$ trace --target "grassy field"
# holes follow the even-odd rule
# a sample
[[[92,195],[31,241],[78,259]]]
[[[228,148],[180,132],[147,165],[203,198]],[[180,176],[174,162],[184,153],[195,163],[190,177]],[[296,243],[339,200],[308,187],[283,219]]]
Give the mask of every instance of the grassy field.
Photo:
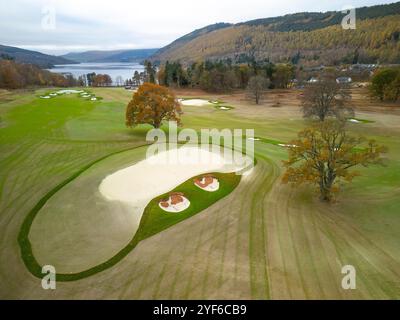
[[[93,225],[92,233],[81,235],[88,244],[88,251],[73,252],[63,260],[82,266],[101,260],[118,250],[116,244],[129,239],[129,212],[124,213],[125,220],[105,225],[103,216],[110,215],[115,208],[99,204],[92,192],[101,178],[112,169],[123,167],[144,157],[140,151],[117,152],[143,149],[147,127],[128,129],[124,127],[124,108],[132,93],[124,89],[92,89],[102,101],[89,101],[70,95],[47,100],[37,98],[49,90],[0,92],[0,298],[76,298],[109,298],[140,299],[163,298],[313,299],[400,298],[400,199],[400,114],[398,106],[377,104],[367,100],[362,89],[352,92],[357,107],[356,118],[366,120],[361,123],[348,123],[352,132],[373,138],[389,147],[387,167],[360,168],[362,176],[344,188],[336,203],[328,206],[316,200],[312,187],[294,188],[279,182],[283,171],[281,161],[287,157],[286,149],[276,144],[289,142],[305,124],[301,116],[295,91],[273,91],[263,105],[257,106],[246,101],[243,94],[209,95],[199,91],[177,91],[179,97],[195,97],[221,101],[234,109],[221,110],[212,105],[200,107],[184,107],[183,125],[189,128],[251,128],[261,140],[255,142],[257,163],[253,174],[243,177],[234,191],[199,213],[164,230],[169,224],[160,223],[160,230],[150,230],[139,244],[120,261],[107,270],[77,281],[57,283],[57,290],[47,291],[41,288],[40,280],[30,273],[22,260],[18,239],[24,220],[43,197],[69,179],[82,173],[69,187],[69,192],[56,192],[40,213],[37,220],[59,214],[48,226],[38,220],[31,226],[37,230],[29,238],[35,242],[34,234],[54,236],[63,244],[73,243],[73,237],[81,232],[80,224],[62,217],[62,212],[74,203],[88,216],[86,228]],[[357,269],[357,290],[341,289],[341,268],[349,263]],[[58,242],[46,245],[57,256]],[[147,216],[157,221],[157,214]]]

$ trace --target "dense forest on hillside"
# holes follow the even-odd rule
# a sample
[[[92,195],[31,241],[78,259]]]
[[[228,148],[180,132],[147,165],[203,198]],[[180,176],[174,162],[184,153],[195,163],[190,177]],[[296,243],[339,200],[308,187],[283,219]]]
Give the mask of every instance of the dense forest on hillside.
[[[38,66],[30,64],[25,64],[17,63],[11,60],[4,59],[0,60],[0,88],[13,89],[24,88],[30,86],[52,86],[65,87],[78,85],[78,81],[71,76],[65,76],[45,70],[40,69]]]
[[[254,57],[258,60],[268,59],[273,62],[291,62],[295,64],[310,65],[322,64],[331,65],[342,63],[400,63],[400,14],[381,18],[358,21],[356,30],[343,30],[340,25],[331,26],[321,29],[310,31],[273,32],[263,25],[240,25],[221,29],[205,34],[194,39],[181,46],[176,46],[154,57],[154,59],[162,62],[167,60],[174,61],[191,62],[210,59],[230,58],[237,62],[244,55],[249,55]]]
[[[0,59],[6,59],[10,60],[11,59],[19,63],[23,63],[34,64],[42,68],[50,68],[57,64],[71,64],[76,62],[69,60],[62,57],[44,54],[39,52],[35,51],[28,50],[15,47],[0,45]]]
[[[340,25],[345,13],[339,11],[332,11],[328,12],[306,12],[284,15],[286,16],[252,20],[236,25],[265,26],[270,31],[282,32],[295,31],[310,31],[324,28],[335,25]],[[358,21],[384,17],[390,15],[400,14],[400,2],[391,4],[371,6],[371,7],[356,8],[356,17]]]

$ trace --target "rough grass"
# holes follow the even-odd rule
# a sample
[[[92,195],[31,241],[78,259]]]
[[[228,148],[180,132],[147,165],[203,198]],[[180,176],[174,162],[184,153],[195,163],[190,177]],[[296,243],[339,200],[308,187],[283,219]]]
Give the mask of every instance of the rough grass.
[[[370,120],[375,122],[348,125],[355,135],[363,135],[389,146],[387,167],[360,168],[361,176],[350,185],[344,186],[335,204],[328,206],[315,199],[313,188],[292,188],[279,182],[283,171],[281,160],[286,158],[286,149],[275,145],[278,141],[289,142],[304,125],[298,106],[296,93],[284,92],[280,108],[269,108],[276,99],[272,90],[263,105],[257,106],[248,103],[239,95],[209,96],[196,93],[196,97],[221,100],[236,108],[225,113],[212,107],[200,108],[184,108],[183,125],[198,130],[202,128],[254,128],[257,136],[272,142],[255,141],[257,164],[251,176],[244,177],[233,192],[207,209],[142,241],[123,259],[111,268],[80,281],[58,284],[56,292],[44,291],[40,285],[40,281],[28,272],[21,258],[17,237],[23,221],[41,198],[73,174],[97,159],[119,151],[143,144],[146,128],[126,129],[123,123],[124,107],[132,94],[121,89],[98,88],[92,91],[105,100],[90,103],[67,96],[47,100],[34,98],[42,92],[19,92],[3,94],[0,100],[0,115],[5,125],[0,130],[0,280],[0,298],[34,298],[38,299],[59,298],[194,299],[208,298],[259,299],[398,299],[400,295],[400,251],[398,232],[400,226],[398,174],[400,165],[400,118],[394,107],[381,109],[359,94],[356,102],[363,110],[357,112],[357,118]],[[353,264],[357,271],[357,289],[348,291],[341,289],[341,266]]]

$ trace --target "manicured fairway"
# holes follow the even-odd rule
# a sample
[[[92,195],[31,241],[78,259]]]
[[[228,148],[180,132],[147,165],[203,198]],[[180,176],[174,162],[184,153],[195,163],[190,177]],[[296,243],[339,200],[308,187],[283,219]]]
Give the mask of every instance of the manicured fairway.
[[[184,107],[183,125],[189,128],[254,128],[259,141],[255,141],[257,164],[252,174],[243,177],[234,191],[205,210],[160,232],[170,224],[159,220],[156,211],[147,218],[159,222],[160,230],[149,230],[138,245],[113,267],[81,280],[57,283],[57,291],[48,291],[41,289],[40,280],[28,271],[21,257],[18,236],[23,222],[39,200],[61,183],[93,162],[105,157],[116,167],[124,164],[123,153],[108,157],[114,153],[144,145],[147,126],[131,130],[124,127],[124,107],[132,93],[121,89],[93,89],[93,93],[104,99],[100,101],[88,101],[69,95],[45,100],[36,97],[49,91],[0,93],[0,298],[112,298],[140,299],[159,298],[180,298],[307,299],[400,298],[400,141],[400,112],[393,110],[386,114],[378,110],[357,112],[356,118],[375,122],[348,123],[352,132],[373,138],[389,147],[387,166],[359,170],[363,175],[344,188],[336,203],[330,206],[316,200],[310,187],[292,188],[279,182],[283,171],[280,161],[286,158],[286,149],[276,144],[289,142],[304,125],[294,93],[281,98],[280,108],[270,108],[276,98],[270,97],[263,106],[254,106],[236,95],[217,96],[195,93],[192,97],[219,101],[234,108],[227,111],[217,109],[214,105],[200,107],[190,106]],[[55,195],[51,205],[62,211],[74,202],[81,202],[86,211],[99,209],[85,202],[90,188],[79,186],[78,182],[66,200],[61,193]],[[349,263],[357,269],[357,289],[346,291],[341,288],[341,268]],[[125,230],[111,227],[111,234],[93,234],[93,241],[104,240],[107,248],[112,248],[112,238],[127,237]],[[91,264],[89,254],[80,257],[79,263]],[[86,177],[89,184],[97,184],[88,171]],[[92,215],[87,223],[96,225],[96,217]],[[79,225],[66,226],[79,232]],[[191,95],[186,92],[180,95],[188,99]]]

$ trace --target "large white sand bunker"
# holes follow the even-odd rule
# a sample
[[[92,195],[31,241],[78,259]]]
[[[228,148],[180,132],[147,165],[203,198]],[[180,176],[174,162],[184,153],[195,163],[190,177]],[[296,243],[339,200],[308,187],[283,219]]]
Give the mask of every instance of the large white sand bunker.
[[[185,146],[180,148],[162,152],[152,156],[129,167],[118,171],[113,174],[106,177],[99,186],[100,193],[107,199],[111,201],[119,201],[130,204],[134,207],[142,209],[154,198],[173,189],[192,177],[209,172],[236,172],[242,170],[251,163],[250,159],[237,152],[220,148],[210,151],[197,147],[189,147]]]
[[[201,99],[188,99],[186,100],[180,100],[181,104],[185,106],[204,106],[212,104],[207,100]]]
[[[203,151],[198,148],[183,147],[169,151],[163,151],[155,156],[145,157],[151,146],[127,151],[110,157],[94,165],[64,187],[47,201],[34,220],[29,235],[35,257],[41,265],[54,265],[58,273],[74,273],[89,269],[110,259],[129,243],[137,231],[145,208],[151,200],[169,192],[168,197],[177,186],[191,178],[211,172],[223,171],[230,172],[241,169],[244,165],[229,164],[228,156],[210,151]],[[170,206],[171,213],[165,212],[165,214],[179,214],[191,203],[184,201],[176,202]],[[192,203],[196,200],[185,197]]]

